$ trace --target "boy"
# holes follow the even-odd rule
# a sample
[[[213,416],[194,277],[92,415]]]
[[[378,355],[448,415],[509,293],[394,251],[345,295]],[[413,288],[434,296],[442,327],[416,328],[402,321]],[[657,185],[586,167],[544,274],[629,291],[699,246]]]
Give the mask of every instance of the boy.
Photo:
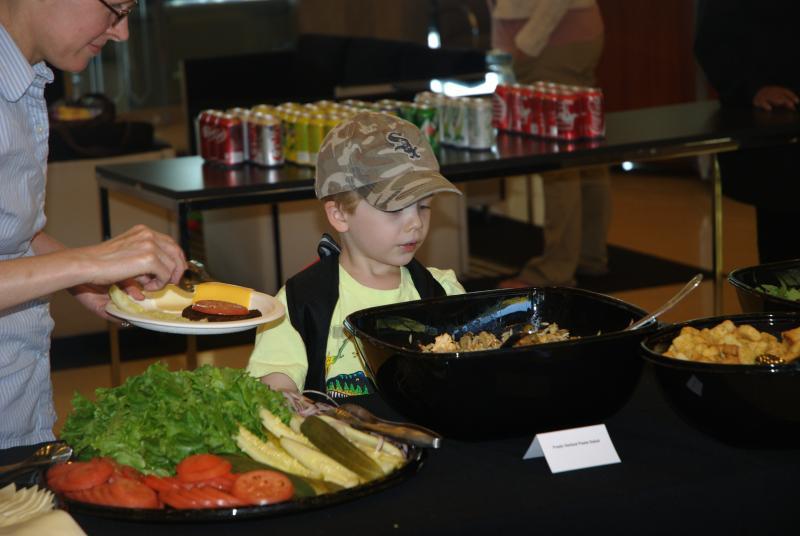
[[[320,261],[289,279],[276,297],[286,305],[286,317],[259,330],[247,370],[274,389],[292,391],[307,389],[326,391],[332,398],[373,393],[375,388],[364,372],[352,341],[344,333],[342,325],[347,315],[361,309],[427,297],[464,293],[452,270],[425,269],[413,256],[425,239],[429,228],[431,196],[437,192],[461,192],[439,173],[438,163],[427,140],[414,125],[391,115],[371,112],[361,112],[337,125],[323,140],[317,163],[315,185],[316,196],[322,201],[328,221],[340,237],[341,249],[333,242],[324,238],[320,246]]]

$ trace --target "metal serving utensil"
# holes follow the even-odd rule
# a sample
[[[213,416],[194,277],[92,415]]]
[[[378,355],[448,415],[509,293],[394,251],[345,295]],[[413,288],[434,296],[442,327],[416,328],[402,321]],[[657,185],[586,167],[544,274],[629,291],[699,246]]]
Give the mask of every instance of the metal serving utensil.
[[[672,308],[699,285],[703,278],[702,274],[698,273],[680,290],[666,302],[654,311],[641,319],[633,323],[626,328],[625,331],[638,329]]]
[[[24,473],[41,466],[47,466],[55,463],[68,461],[73,453],[73,449],[64,442],[54,442],[45,445],[36,450],[31,456],[20,462],[8,465],[0,466],[0,481],[8,481],[18,475]]]
[[[418,446],[428,448],[440,448],[442,441],[442,436],[431,430],[422,426],[411,423],[403,423],[385,420],[378,417],[359,405],[346,403],[326,411],[325,414],[339,419],[357,428],[375,432]]]

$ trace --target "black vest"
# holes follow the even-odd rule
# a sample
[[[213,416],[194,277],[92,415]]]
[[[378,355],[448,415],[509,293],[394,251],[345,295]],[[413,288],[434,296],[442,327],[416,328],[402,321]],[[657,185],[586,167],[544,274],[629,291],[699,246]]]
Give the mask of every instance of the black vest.
[[[286,299],[291,322],[300,335],[305,344],[308,362],[308,370],[304,388],[326,392],[325,373],[325,355],[332,314],[339,298],[339,246],[329,235],[325,234],[321,240],[318,249],[320,260],[286,281]],[[406,266],[421,298],[439,297],[447,295],[442,286],[423,265],[413,258]]]

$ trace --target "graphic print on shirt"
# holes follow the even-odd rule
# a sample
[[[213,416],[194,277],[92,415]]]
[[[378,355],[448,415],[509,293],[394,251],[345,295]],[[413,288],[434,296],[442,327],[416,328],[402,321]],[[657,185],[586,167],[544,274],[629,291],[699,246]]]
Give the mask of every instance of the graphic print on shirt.
[[[326,381],[326,390],[329,396],[333,398],[342,398],[352,396],[358,396],[368,394],[375,392],[375,387],[362,370],[351,373],[342,373],[330,378]],[[329,372],[333,366],[343,358],[348,351],[357,359],[354,352],[354,348],[347,337],[343,336],[343,339],[337,351],[336,355],[326,355],[325,366],[325,375],[328,379]],[[331,332],[343,334],[342,329]]]

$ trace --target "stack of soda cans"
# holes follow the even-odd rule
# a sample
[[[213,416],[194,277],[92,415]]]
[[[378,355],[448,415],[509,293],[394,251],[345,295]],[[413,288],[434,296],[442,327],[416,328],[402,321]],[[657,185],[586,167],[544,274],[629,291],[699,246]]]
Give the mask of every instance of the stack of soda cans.
[[[233,108],[226,111],[216,110],[204,110],[195,119],[196,142],[200,155],[207,161],[228,167],[235,167],[247,162],[266,167],[280,166],[285,162],[303,166],[315,167],[322,140],[329,131],[340,122],[360,111],[367,110],[393,114],[412,122],[425,134],[435,151],[442,145],[466,149],[483,150],[491,148],[495,142],[495,132],[492,126],[492,101],[486,98],[451,98],[428,92],[417,95],[414,102],[387,99],[371,102],[350,99],[341,102],[325,101],[304,104],[288,102],[275,106],[259,105],[249,108]]]
[[[233,167],[249,162],[263,166],[281,166],[284,161],[282,142],[283,136],[280,120],[273,114],[257,109],[234,108],[227,111],[213,110],[202,111],[195,119],[195,131],[198,150],[203,159],[227,167]]]
[[[570,86],[548,82],[537,82],[531,85],[518,84],[498,85],[493,100],[493,124],[499,130],[557,140],[572,141],[579,139],[594,139],[604,137],[605,129],[603,94],[601,89],[579,86]]]
[[[487,98],[470,98],[466,97],[454,98],[431,92],[423,92],[416,95],[414,103],[406,103],[401,109],[401,116],[417,125],[428,138],[436,151],[440,145],[471,150],[490,150],[495,142],[495,132],[492,122],[492,101]]]

